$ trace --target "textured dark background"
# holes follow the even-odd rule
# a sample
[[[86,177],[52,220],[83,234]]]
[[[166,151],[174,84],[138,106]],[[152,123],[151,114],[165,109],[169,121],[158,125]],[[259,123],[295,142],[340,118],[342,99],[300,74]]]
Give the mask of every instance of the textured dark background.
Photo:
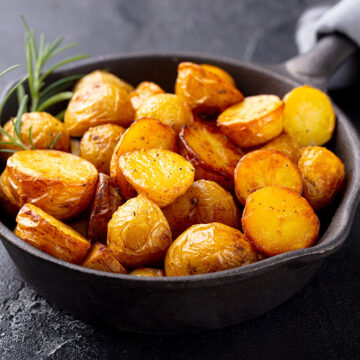
[[[1,244],[0,247],[0,356],[1,360],[43,359],[222,359],[360,359],[360,216],[358,212],[350,237],[345,246],[337,253],[328,259],[308,286],[280,307],[254,320],[225,329],[195,335],[153,336],[117,333],[104,329],[96,329],[61,311],[41,297],[21,279]],[[311,0],[244,0],[240,1],[184,0],[180,1],[162,0],[103,1],[87,0],[66,1],[62,0],[0,0],[0,69],[18,62],[24,63],[23,30],[17,14],[23,13],[31,25],[52,39],[61,34],[69,41],[78,41],[80,45],[73,53],[89,53],[94,57],[105,54],[133,52],[147,50],[192,50],[261,62],[276,62],[284,60],[297,53],[293,38],[296,20],[305,8],[322,2]],[[333,98],[355,122],[359,119],[358,98],[360,91],[358,86],[345,88],[332,92]],[[19,70],[0,81],[0,87],[20,74]]]

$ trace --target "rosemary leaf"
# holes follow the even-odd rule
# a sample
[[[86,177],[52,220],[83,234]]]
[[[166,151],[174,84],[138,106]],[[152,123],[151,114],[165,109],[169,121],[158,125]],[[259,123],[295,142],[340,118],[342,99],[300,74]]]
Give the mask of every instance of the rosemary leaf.
[[[14,153],[18,151],[17,150],[5,149],[0,149],[0,152],[10,153]]]
[[[15,69],[20,67],[20,65],[18,64],[16,65],[11,66],[0,73],[0,78],[7,74],[9,72]]]
[[[62,134],[62,132],[58,133],[57,135],[52,143],[49,148],[52,150],[53,150],[57,142],[61,136]]]
[[[14,130],[17,137],[21,142],[21,129],[22,119],[21,119],[25,109],[28,98],[28,95],[25,95],[22,100],[20,105],[19,106],[14,126]]]
[[[40,105],[38,106],[37,111],[43,111],[49,107],[57,103],[61,102],[65,100],[70,100],[73,95],[73,93],[69,91],[67,92],[62,92],[55,95],[49,98]]]
[[[34,150],[35,150],[35,148],[32,137],[32,126],[30,126],[29,129],[29,138],[31,146],[31,149]]]
[[[64,114],[65,116],[66,109],[64,109],[55,116],[58,120],[62,121],[64,118]]]

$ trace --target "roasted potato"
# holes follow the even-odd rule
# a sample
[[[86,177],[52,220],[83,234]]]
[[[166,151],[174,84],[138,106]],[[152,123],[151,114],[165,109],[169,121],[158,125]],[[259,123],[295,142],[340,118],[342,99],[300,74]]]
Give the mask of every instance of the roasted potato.
[[[224,73],[221,69],[214,71],[214,67],[210,70],[208,65],[202,66],[189,62],[184,62],[179,64],[178,69],[178,74],[175,86],[175,92],[183,101],[187,103],[191,110],[196,114],[217,114],[225,110],[226,108],[243,100],[243,95],[233,84],[229,83],[229,78],[224,79]]]
[[[231,86],[236,87],[236,86],[235,82],[233,78],[229,73],[222,69],[216,66],[208,64],[201,64],[200,67],[215,74],[216,75],[226,82],[230,84]]]
[[[119,189],[111,184],[110,177],[100,172],[94,199],[92,205],[87,238],[93,243],[97,242],[106,243],[107,235],[107,226],[114,212],[122,205],[123,201],[119,193]]]
[[[204,224],[214,222],[222,223],[233,227],[238,228],[240,224],[240,215],[233,198],[232,195],[215,182],[207,180],[199,180],[194,182],[184,195],[180,196],[172,203],[163,209],[163,212],[168,221],[174,237],[179,235],[189,227],[196,224]]]
[[[192,124],[183,128],[180,134],[180,143],[181,155],[193,164],[195,168],[195,179],[204,179],[213,180],[217,182],[226,189],[232,189],[234,185],[234,170],[239,160],[243,154],[241,150],[233,145],[227,137],[213,124],[206,122],[197,121]]]
[[[164,94],[165,92],[161,87],[156,84],[152,82],[141,82],[136,88],[130,95],[130,100],[133,107],[136,112],[144,102],[146,100],[150,97],[157,94]]]
[[[242,148],[247,148],[263,144],[280,134],[283,129],[283,103],[276,95],[259,95],[247,97],[240,103],[232,106],[220,114],[217,120],[217,123],[222,132],[226,135],[236,144]]]
[[[126,131],[123,127],[113,124],[105,124],[90,128],[86,131],[81,140],[80,147],[80,156],[90,162],[96,167],[98,171],[106,174],[110,174],[110,162],[115,148],[122,135]]]
[[[178,133],[181,131],[182,126],[190,124],[193,122],[193,116],[190,110],[186,104],[176,95],[172,94],[158,94],[150,97],[146,99],[136,112],[136,116],[135,117],[137,120],[143,118],[152,118],[157,119],[164,124],[168,125],[172,128]]]
[[[11,191],[11,188],[8,177],[7,169],[5,168],[3,172],[0,177],[0,204],[5,213],[11,215],[9,216],[15,217],[17,214],[20,207],[20,205],[18,201],[13,195]]]
[[[194,174],[195,170],[191,163],[185,160],[182,156],[170,151],[162,149],[150,149],[146,150],[136,151],[121,156],[119,160],[119,165],[122,172],[126,179],[135,189],[137,193],[142,194],[159,206],[164,207],[168,205],[178,197],[185,193],[192,184],[194,180]]]
[[[104,245],[99,243],[95,243],[92,247],[90,251],[83,262],[82,261],[82,266],[93,269],[107,272],[127,274],[126,270],[119,262],[114,256],[112,252]]]
[[[72,154],[53,150],[32,150],[15,152],[7,161],[7,170],[9,182],[12,193],[21,206],[28,202],[34,204],[42,209],[49,214],[59,219],[67,219],[75,216],[87,208],[93,197],[98,177],[98,173],[95,167],[91,163]]]
[[[132,271],[129,275],[131,275],[143,277],[164,277],[165,275],[165,273],[163,269],[152,268],[146,267],[141,267],[143,268],[138,268]]]
[[[302,179],[299,171],[294,163],[286,156],[274,150],[264,150],[260,149],[246,154],[239,162],[236,168],[234,177],[235,179],[235,190],[238,200],[244,205],[247,198],[250,194],[259,189],[269,186],[274,185],[286,187],[300,194],[302,193],[303,185]]]
[[[256,191],[248,196],[242,218],[242,226],[246,236],[258,250],[270,256],[311,246],[317,238],[319,233],[319,220],[311,207],[305,198],[287,188],[275,186],[269,186]]]
[[[209,224],[195,225],[191,227],[183,233],[172,243],[167,252],[165,259],[165,272],[167,276],[194,275],[220,271],[234,268],[249,264],[256,261],[257,257],[250,244],[239,230],[233,228],[226,225],[214,222]]]
[[[39,249],[55,257],[68,262],[79,264],[84,258],[91,245],[85,238],[70,227],[45,212],[33,204],[28,203],[21,208],[16,218],[17,225],[14,232],[20,238]]]
[[[322,145],[329,141],[335,128],[335,113],[330,100],[326,94],[320,90],[306,85],[294,89],[287,94],[284,98],[285,107],[284,110],[284,131],[296,139],[302,146],[317,145]]]
[[[78,156],[80,156],[80,139],[76,138],[71,138],[70,143],[70,152],[75,155]]]
[[[141,266],[154,265],[160,264],[164,257],[166,251],[171,243],[172,237],[169,225],[165,217],[157,205],[142,195],[138,195],[137,197],[129,200],[118,209],[113,215],[108,225],[108,230],[107,245],[114,254],[117,259],[126,267],[133,268]]]
[[[304,185],[304,196],[309,202],[312,207],[317,210],[323,208],[332,202],[339,190],[344,180],[345,173],[344,170],[344,165],[340,159],[332,152],[324,147],[316,146],[303,148],[298,164],[299,169],[303,179]]]

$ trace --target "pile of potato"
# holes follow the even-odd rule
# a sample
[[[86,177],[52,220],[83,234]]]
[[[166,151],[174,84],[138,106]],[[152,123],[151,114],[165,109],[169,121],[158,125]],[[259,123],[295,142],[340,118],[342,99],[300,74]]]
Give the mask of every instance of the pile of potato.
[[[199,65],[187,62],[179,65],[174,94],[167,93],[155,83],[143,82],[135,88],[107,71],[94,71],[80,80],[68,105],[63,123],[46,113],[28,113],[23,115],[22,142],[29,145],[29,130],[31,126],[35,150],[19,151],[9,157],[3,155],[6,167],[0,178],[0,201],[6,212],[16,217],[15,235],[56,258],[97,270],[141,276],[169,276],[192,275],[220,271],[250,264],[270,256],[311,246],[318,238],[320,224],[316,212],[331,203],[339,190],[344,179],[344,165],[334,153],[322,146],[331,138],[335,125],[335,113],[327,96],[319,90],[306,85],[292,90],[282,99],[275,95],[264,94],[246,97],[236,88],[234,80],[227,72],[213,65]],[[60,137],[53,151],[48,148],[60,131]],[[10,121],[3,126],[11,134],[14,130]]]

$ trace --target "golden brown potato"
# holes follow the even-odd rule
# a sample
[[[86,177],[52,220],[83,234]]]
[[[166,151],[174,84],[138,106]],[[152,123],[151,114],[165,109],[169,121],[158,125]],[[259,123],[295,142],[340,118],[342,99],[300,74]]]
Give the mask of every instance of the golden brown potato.
[[[223,133],[213,124],[206,122],[197,121],[192,124],[183,128],[180,134],[180,144],[181,154],[195,166],[195,179],[206,179],[215,181],[225,188],[231,190],[234,185],[234,171],[237,164],[243,154],[241,150],[233,145]]]
[[[158,120],[145,118],[136,121],[131,125],[123,135],[113,154],[110,165],[110,175],[113,183],[118,186],[122,195],[126,200],[136,196],[136,191],[127,181],[121,171],[119,164],[119,159],[121,155],[137,150],[157,148],[167,149],[174,152],[178,152],[177,135],[173,129],[167,125],[163,124]]]
[[[146,267],[142,267],[134,270],[128,275],[131,275],[145,277],[164,277],[165,275],[165,273],[163,269],[152,268]]]
[[[111,184],[110,177],[100,172],[94,199],[92,205],[87,238],[93,243],[97,242],[106,243],[107,235],[107,226],[113,214],[123,202],[119,193],[119,189]]]
[[[155,83],[151,82],[148,82],[144,81],[146,82],[141,82],[136,88],[130,95],[130,100],[133,107],[136,112],[144,102],[146,100],[150,97],[157,94],[164,94],[165,92],[162,88]]]
[[[269,186],[274,185],[286,187],[300,194],[302,193],[303,183],[300,173],[295,164],[286,156],[274,150],[264,150],[260,149],[246,154],[239,162],[235,171],[235,190],[238,200],[244,205],[247,198],[250,194],[259,189]]]
[[[168,205],[181,195],[185,193],[192,184],[194,180],[194,174],[195,170],[191,163],[185,160],[182,156],[170,151],[162,149],[150,149],[146,150],[136,151],[121,156],[119,160],[119,165],[122,172],[126,179],[135,189],[137,193],[142,194],[159,206],[164,207]]]
[[[283,103],[276,95],[259,95],[255,96],[246,97],[243,102],[232,106],[220,114],[218,118],[217,123],[222,132],[228,136],[233,142],[242,148],[246,148],[256,146],[265,143],[280,134],[283,129]]]
[[[75,155],[78,156],[80,156],[80,139],[76,138],[71,138],[70,143],[70,152]]]
[[[11,215],[9,216],[15,217],[18,212],[20,205],[18,201],[16,200],[11,191],[11,190],[6,167],[0,177],[0,204],[5,213]]]
[[[53,150],[32,150],[15,152],[8,160],[7,165],[8,177],[12,193],[21,206],[28,202],[34,204],[42,209],[49,214],[59,219],[67,219],[75,216],[87,208],[93,197],[98,177],[97,170],[91,163],[72,154]]]
[[[257,249],[270,256],[311,246],[318,237],[319,229],[320,225],[317,217],[307,200],[289,189],[276,186],[269,186],[261,189],[251,194],[247,199],[242,219],[242,226],[246,236]]]
[[[236,85],[234,80],[230,74],[224,70],[216,66],[208,64],[201,64],[200,67],[204,69],[213,73],[232,86],[235,87]]]
[[[226,225],[214,222],[209,224],[195,225],[191,227],[183,233],[172,243],[167,252],[165,259],[165,272],[167,276],[195,275],[220,271],[234,268],[249,264],[256,261],[257,257],[250,244],[239,230],[233,228]]]
[[[193,116],[190,110],[186,104],[176,95],[172,94],[158,94],[147,98],[136,112],[136,116],[135,117],[137,120],[143,118],[153,118],[158,120],[174,129],[178,133],[180,132],[181,128],[185,125],[191,124],[193,121]]]
[[[16,218],[17,225],[14,232],[20,238],[37,248],[55,257],[68,262],[78,264],[82,261],[91,245],[85,238],[70,227],[45,212],[33,204],[25,204],[20,210]]]
[[[80,156],[90,162],[96,167],[98,171],[106,174],[110,174],[110,162],[115,148],[122,135],[126,131],[123,127],[113,124],[105,124],[103,125],[95,126],[86,131],[81,140],[80,147]]]
[[[214,222],[222,223],[233,227],[238,228],[240,224],[240,216],[232,195],[215,182],[206,180],[198,180],[192,184],[185,194],[179,197],[172,203],[163,209],[163,212],[168,221],[174,237],[179,235],[189,227],[196,224],[204,224]]]
[[[287,94],[284,98],[285,107],[284,110],[284,131],[296,139],[302,146],[317,145],[322,145],[329,141],[335,128],[335,114],[330,100],[327,95],[320,90],[306,85],[294,89]]]
[[[226,108],[243,100],[243,96],[241,92],[229,83],[229,79],[224,80],[224,74],[220,75],[219,70],[209,70],[209,67],[199,65],[189,62],[184,62],[179,64],[178,69],[178,74],[175,86],[175,92],[191,109],[196,114],[208,114],[219,113],[225,110]]]
[[[99,243],[95,243],[86,257],[82,264],[82,266],[93,269],[107,272],[127,274],[126,270],[119,262],[114,256],[112,252],[104,245]]]
[[[140,195],[135,198],[129,200],[114,213],[108,225],[108,232],[107,245],[114,254],[117,259],[126,267],[133,268],[141,266],[154,265],[160,264],[164,257],[165,253],[171,242],[172,238],[169,225],[165,217],[158,206],[144,196]]]
[[[324,147],[316,146],[303,148],[298,165],[304,184],[304,196],[309,202],[312,207],[317,210],[323,208],[332,202],[339,190],[343,182],[345,174],[344,171],[344,165],[340,159],[332,152]]]

